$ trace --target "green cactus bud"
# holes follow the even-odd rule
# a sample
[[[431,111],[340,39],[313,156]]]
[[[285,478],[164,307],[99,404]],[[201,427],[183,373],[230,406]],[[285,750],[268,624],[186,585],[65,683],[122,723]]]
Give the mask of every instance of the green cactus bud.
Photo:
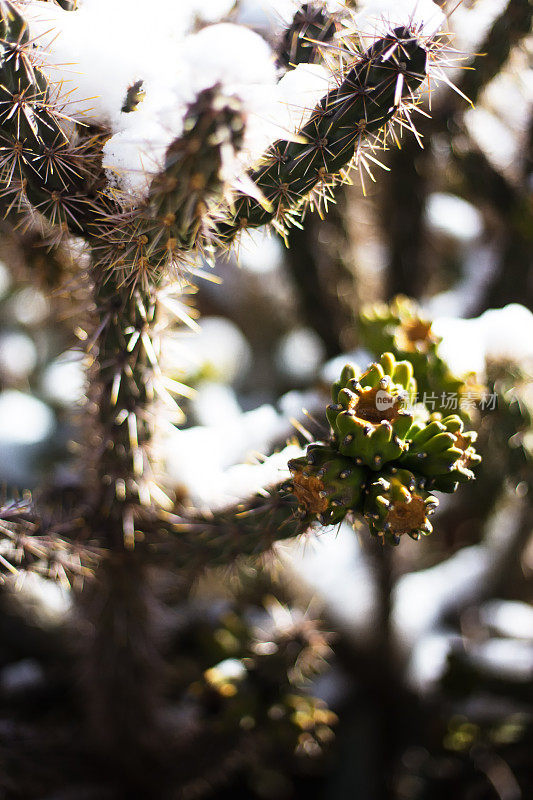
[[[356,379],[360,374],[360,370],[354,365],[349,363],[344,366],[339,379],[332,384],[331,395],[333,403],[337,403],[338,395],[342,388],[347,388],[351,380]]]
[[[417,541],[421,535],[427,535],[432,532],[432,526],[428,518],[439,504],[437,498],[425,489],[425,479],[407,470],[392,467],[383,471],[373,480],[369,482],[364,503],[364,516],[368,523],[371,534],[380,538],[383,543],[387,541],[394,544],[399,544],[401,536],[406,534]]]
[[[441,340],[432,330],[432,322],[424,317],[417,303],[404,295],[397,295],[389,304],[379,303],[364,306],[359,315],[359,328],[361,337],[365,345],[373,351],[380,352],[387,349],[404,353],[412,352],[424,354],[433,353]]]
[[[463,421],[456,414],[442,419],[440,414],[435,414],[427,425],[414,425],[408,435],[409,446],[399,459],[400,463],[408,469],[414,470],[429,479],[431,487],[446,492],[454,492],[458,484],[472,480],[475,476],[472,468],[482,460],[473,447],[477,437],[477,433],[464,431]]]
[[[299,503],[301,515],[316,516],[322,524],[334,524],[341,521],[350,510],[356,510],[360,504],[362,493],[366,478],[366,471],[355,464],[353,460],[340,455],[335,448],[321,444],[313,444],[308,447],[306,456],[289,461],[288,465],[292,475],[293,492]]]
[[[356,463],[378,471],[387,462],[395,460],[407,449],[406,436],[413,423],[413,416],[407,409],[416,392],[416,383],[411,365],[407,362],[397,362],[392,354],[386,353],[381,356],[380,362],[372,365],[358,378],[352,377],[353,369],[347,364],[340,380],[333,385],[334,402],[327,407],[326,414],[332,428],[337,447],[341,454],[354,459]]]
[[[439,355],[439,346],[442,340],[433,332],[431,320],[427,319],[416,302],[402,295],[398,295],[389,304],[379,303],[365,306],[359,314],[358,327],[361,344],[372,352],[377,354],[389,349],[399,358],[409,361],[413,366],[421,399],[431,396],[432,410],[444,411],[449,401],[467,417],[466,409],[461,409],[461,396],[466,387],[464,381],[453,374],[446,363]],[[482,395],[484,387],[478,387]],[[471,389],[476,387],[468,387],[471,395]]]

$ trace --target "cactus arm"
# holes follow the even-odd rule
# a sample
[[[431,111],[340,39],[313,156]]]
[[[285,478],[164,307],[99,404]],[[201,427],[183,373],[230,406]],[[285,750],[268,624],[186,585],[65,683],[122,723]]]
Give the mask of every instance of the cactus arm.
[[[286,28],[278,44],[279,64],[287,68],[295,65],[305,63],[318,63],[321,58],[321,44],[330,42],[334,37],[337,29],[336,18],[320,5],[312,2],[302,4],[295,13],[290,25]]]
[[[260,167],[249,176],[261,190],[269,208],[251,197],[237,197],[232,222],[219,227],[220,238],[230,240],[243,228],[254,227],[282,219],[297,208],[324,179],[338,173],[350,163],[362,141],[384,128],[397,112],[402,99],[410,97],[426,77],[427,51],[405,28],[398,28],[388,37],[379,40],[367,50],[349,71],[339,87],[329,92],[316,107],[310,119],[298,133],[298,141],[280,140],[273,144]]]
[[[209,256],[211,232],[218,212],[216,207],[222,198],[225,187],[223,172],[225,155],[238,150],[242,142],[244,123],[240,103],[234,98],[223,97],[218,86],[201,91],[186,113],[183,134],[173,141],[166,152],[164,169],[153,178],[146,201],[129,212],[108,215],[98,233],[104,243],[98,250],[113,269],[121,273],[125,282],[130,284],[145,274],[153,281],[170,272],[183,258],[184,252],[200,249]]]
[[[312,517],[299,513],[299,502],[285,482],[269,488],[265,493],[256,495],[235,505],[213,512],[208,515],[190,514],[181,509],[172,514],[162,513],[156,525],[159,541],[158,549],[164,560],[168,556],[177,567],[187,574],[194,575],[206,567],[227,565],[242,557],[257,557],[271,550],[276,542],[296,537],[305,532],[313,522]]]

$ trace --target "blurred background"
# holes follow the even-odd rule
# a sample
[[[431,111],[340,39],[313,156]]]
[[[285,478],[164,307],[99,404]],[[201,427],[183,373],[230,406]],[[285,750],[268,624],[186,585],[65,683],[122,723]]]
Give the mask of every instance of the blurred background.
[[[449,76],[475,106],[444,84],[431,94],[431,118],[419,115],[417,126],[424,148],[409,134],[383,154],[384,170],[376,168],[376,182],[341,187],[325,219],[311,213],[290,233],[289,244],[261,229],[243,238],[237,252],[218,261],[212,276],[182,300],[201,327],[167,335],[162,353],[166,373],[196,390],[184,399],[185,421],[166,432],[159,456],[172,492],[198,508],[220,507],[239,496],[238,486],[254,483],[243,464],[255,465],[293,440],[324,435],[323,408],[329,385],[348,359],[365,368],[383,348],[406,354],[396,335],[406,319],[429,321],[442,358],[462,384],[461,410],[477,433],[483,462],[476,482],[441,500],[432,537],[385,550],[348,524],[281,546],[259,566],[245,562],[227,571],[210,570],[186,601],[176,578],[166,574],[160,581],[164,649],[171,676],[167,710],[186,730],[199,703],[206,733],[173,797],[419,799],[514,800],[533,798],[533,613],[532,458],[533,366],[533,91],[531,5],[527,0],[464,0],[448,20],[455,48],[467,54],[466,69]],[[73,254],[44,247],[37,230],[14,230],[7,221],[0,227],[0,481],[8,497],[48,482],[68,485],[73,469],[77,407],[84,395],[84,365],[72,336],[72,296],[77,290]],[[65,762],[58,754],[76,729],[77,701],[72,665],[72,588],[43,569],[7,577],[0,590],[0,762],[8,765],[0,784],[0,797],[85,798],[125,797],[93,763],[80,778],[80,752]],[[253,0],[240,0],[232,14],[272,42],[276,7]],[[26,757],[43,738],[51,743],[48,761],[21,782]],[[300,670],[287,681],[287,663]]]

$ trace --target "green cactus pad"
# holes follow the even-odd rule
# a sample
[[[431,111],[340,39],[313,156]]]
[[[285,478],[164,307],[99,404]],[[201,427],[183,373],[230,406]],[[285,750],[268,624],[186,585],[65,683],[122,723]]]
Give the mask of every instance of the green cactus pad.
[[[406,534],[417,541],[421,535],[427,535],[432,532],[432,526],[428,518],[439,504],[437,498],[426,490],[424,479],[407,470],[392,467],[383,471],[368,483],[364,505],[364,516],[369,526],[371,534],[380,538],[383,542],[387,541],[395,545],[399,543],[402,535]]]
[[[315,516],[323,524],[334,524],[343,520],[348,511],[357,509],[360,503],[367,472],[352,461],[354,460],[341,456],[335,448],[321,444],[313,444],[308,447],[306,456],[291,460],[288,465],[292,475],[292,483],[293,491],[299,501],[300,513],[307,516]]]
[[[482,460],[473,447],[477,437],[477,433],[464,431],[463,421],[456,414],[443,418],[436,413],[426,425],[414,424],[408,435],[409,446],[399,459],[400,463],[408,469],[414,470],[429,479],[431,487],[446,492],[454,492],[458,484],[472,480],[475,476],[472,468]]]
[[[328,406],[326,412],[339,452],[343,455],[354,459],[357,465],[365,465],[377,471],[386,463],[397,459],[407,447],[406,436],[413,423],[413,417],[407,409],[416,392],[416,386],[411,365],[407,362],[397,362],[392,354],[386,353],[381,356],[380,362],[371,365],[359,378],[355,377],[355,369],[349,365],[344,368],[341,378],[333,387],[333,403]]]

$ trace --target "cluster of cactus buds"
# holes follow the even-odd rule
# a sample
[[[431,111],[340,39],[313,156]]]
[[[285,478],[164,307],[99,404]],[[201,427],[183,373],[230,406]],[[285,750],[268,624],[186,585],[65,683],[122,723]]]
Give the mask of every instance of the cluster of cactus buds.
[[[398,295],[389,303],[377,303],[364,306],[358,317],[358,332],[361,344],[373,354],[378,355],[386,350],[392,352],[396,358],[406,360],[412,364],[417,380],[417,385],[420,396],[431,396],[435,398],[433,410],[445,412],[446,396],[457,395],[459,409],[464,416],[461,406],[461,395],[467,387],[461,377],[453,374],[448,365],[439,352],[439,346],[442,340],[433,330],[432,321],[426,317],[416,302],[406,296]]]
[[[464,430],[462,419],[455,415],[443,418],[438,412],[431,415],[421,407],[412,405],[417,389],[412,364],[407,361],[397,361],[392,353],[385,353],[361,375],[353,365],[346,365],[332,389],[333,403],[327,407],[326,413],[331,429],[330,442],[308,445],[306,456],[288,462],[292,477],[291,490],[298,501],[301,517],[313,517],[323,524],[339,523],[349,514],[363,514],[372,534],[397,545],[404,533],[416,540],[433,530],[428,518],[438,506],[438,500],[430,491],[454,492],[460,484],[475,478],[473,468],[482,460],[474,448],[476,433]]]
[[[328,406],[326,414],[333,431],[339,452],[355,459],[356,463],[378,471],[384,463],[399,457],[407,447],[406,436],[413,422],[413,416],[408,410],[416,390],[412,367],[408,362],[397,362],[392,354],[386,353],[358,378],[353,367],[349,365],[343,370],[340,381],[335,383],[332,392],[334,402]]]

